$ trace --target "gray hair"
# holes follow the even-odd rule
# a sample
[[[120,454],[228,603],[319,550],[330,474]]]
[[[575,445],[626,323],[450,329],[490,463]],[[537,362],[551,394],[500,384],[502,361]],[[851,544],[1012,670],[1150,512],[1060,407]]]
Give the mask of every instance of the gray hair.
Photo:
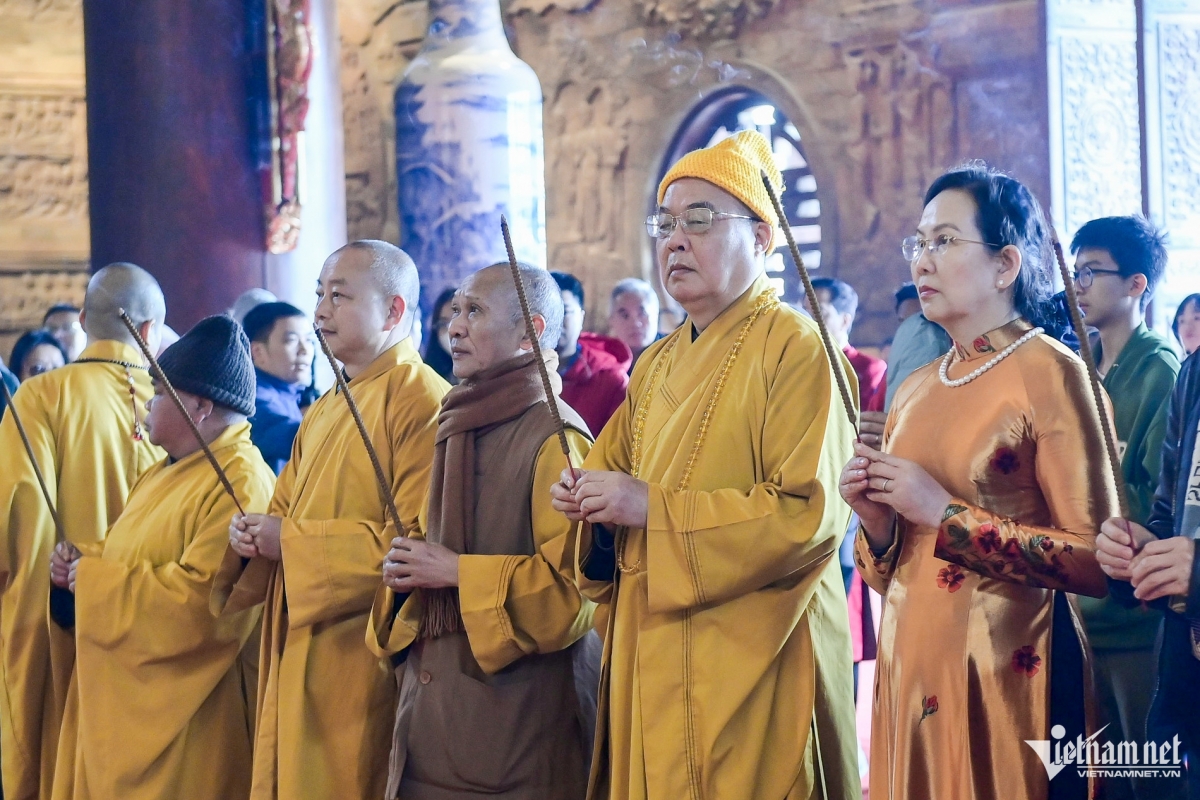
[[[626,278],[617,283],[613,288],[610,299],[610,314],[612,308],[623,295],[632,293],[638,295],[649,305],[656,309],[660,307],[660,299],[650,283],[638,278]]]
[[[546,270],[522,263],[517,264],[529,305],[531,315],[540,315],[545,322],[544,330],[538,341],[543,350],[556,350],[561,334],[564,315],[564,308],[561,290],[551,274]],[[513,322],[524,327],[523,317],[518,296],[514,287],[509,295]],[[506,261],[484,268],[488,270],[503,270],[506,276],[511,273],[511,267]],[[511,286],[511,278],[507,279]]]
[[[123,309],[137,326],[151,320],[161,326],[165,323],[166,308],[165,299],[159,283],[149,272],[134,264],[125,262],[115,262],[104,267],[93,275],[89,281],[84,300],[84,326],[89,338],[113,340],[134,344],[133,339],[119,317],[119,311]]]
[[[278,301],[278,297],[273,293],[263,288],[251,288],[240,295],[226,313],[241,325],[247,314],[259,305]]]

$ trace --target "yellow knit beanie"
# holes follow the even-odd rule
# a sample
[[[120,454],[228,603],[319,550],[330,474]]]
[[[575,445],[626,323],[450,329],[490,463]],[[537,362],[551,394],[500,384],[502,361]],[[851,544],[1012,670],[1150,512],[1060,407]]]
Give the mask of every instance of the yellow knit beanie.
[[[773,252],[778,237],[779,226],[770,197],[763,184],[761,174],[766,171],[778,196],[782,194],[782,176],[776,164],[768,139],[756,131],[741,131],[708,148],[697,150],[683,156],[670,169],[661,182],[658,191],[658,203],[662,203],[669,185],[680,178],[697,178],[713,184],[732,194],[747,206],[756,216],[772,225],[772,235],[765,252]]]

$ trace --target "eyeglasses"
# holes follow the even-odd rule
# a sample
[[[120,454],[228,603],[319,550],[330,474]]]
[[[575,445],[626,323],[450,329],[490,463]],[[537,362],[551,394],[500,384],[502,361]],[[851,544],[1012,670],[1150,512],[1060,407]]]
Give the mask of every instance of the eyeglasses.
[[[648,216],[645,221],[647,232],[652,238],[663,239],[670,237],[678,225],[682,225],[683,232],[689,235],[702,234],[708,231],[716,219],[743,219],[754,220],[755,217],[724,212],[718,212],[708,208],[688,208],[678,216],[663,212]]]
[[[1119,270],[1094,269],[1089,267],[1084,267],[1073,273],[1073,280],[1081,289],[1087,289],[1091,287],[1094,281],[1094,276],[1102,274],[1121,276]]]
[[[994,247],[1001,247],[1002,245],[967,239],[944,234],[940,234],[932,239],[928,240],[918,236],[909,236],[901,241],[901,251],[905,259],[911,263],[917,261],[926,250],[932,255],[941,255],[954,243],[971,243]]]

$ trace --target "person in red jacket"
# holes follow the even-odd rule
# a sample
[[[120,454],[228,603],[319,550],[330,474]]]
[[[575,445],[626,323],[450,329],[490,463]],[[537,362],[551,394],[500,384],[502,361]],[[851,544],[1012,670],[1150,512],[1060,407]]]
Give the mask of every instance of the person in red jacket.
[[[821,314],[831,337],[842,349],[858,377],[861,411],[882,411],[886,394],[886,361],[860,352],[849,344],[849,337],[857,310],[858,298],[856,291],[848,284],[835,278],[822,277],[811,280],[817,295]]]
[[[849,337],[857,310],[858,298],[856,291],[848,283],[829,277],[814,278],[812,283],[820,305],[820,312],[833,341],[842,348],[858,378],[860,399],[860,411],[865,412],[883,412],[886,395],[887,362],[862,353],[849,344]],[[854,517],[839,554],[848,595],[847,599],[851,622],[855,693],[857,698],[859,662],[876,658],[876,636],[869,596],[861,577],[853,567],[853,542],[858,523]]]
[[[627,372],[633,359],[632,352],[627,345],[617,339],[583,331],[584,305],[584,290],[578,279],[566,273],[551,272],[562,293],[565,309],[563,328],[557,350],[559,358],[559,372],[563,383],[561,398],[579,413],[596,437],[608,420],[625,399],[628,382]]]

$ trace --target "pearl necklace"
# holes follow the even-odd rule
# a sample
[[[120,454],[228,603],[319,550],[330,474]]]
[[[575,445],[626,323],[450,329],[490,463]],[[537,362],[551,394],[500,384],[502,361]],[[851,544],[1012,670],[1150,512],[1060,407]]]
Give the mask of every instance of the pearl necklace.
[[[946,387],[953,388],[964,385],[976,379],[994,367],[1014,352],[1019,346],[1043,333],[1044,328],[1038,327],[1029,331],[1009,345],[986,363],[961,378],[952,380],[948,378],[948,369],[955,352],[953,348],[946,354],[941,363],[939,373],[940,380]]]

